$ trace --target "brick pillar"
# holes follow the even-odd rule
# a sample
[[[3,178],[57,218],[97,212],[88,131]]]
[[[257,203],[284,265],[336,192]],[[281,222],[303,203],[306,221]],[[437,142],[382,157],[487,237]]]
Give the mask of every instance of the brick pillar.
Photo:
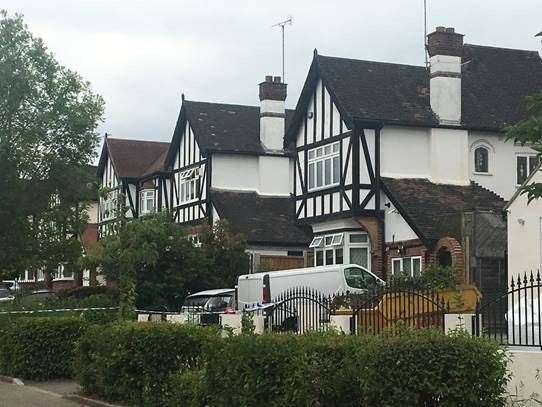
[[[375,217],[361,217],[356,219],[359,224],[361,225],[362,229],[368,233],[371,245],[371,271],[375,274],[384,279],[385,275],[383,253],[384,238],[383,233],[379,219]]]

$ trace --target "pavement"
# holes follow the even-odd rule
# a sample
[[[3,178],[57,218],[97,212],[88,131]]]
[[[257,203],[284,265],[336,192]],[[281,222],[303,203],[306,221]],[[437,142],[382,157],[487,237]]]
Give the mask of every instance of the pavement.
[[[54,389],[62,390],[71,387],[72,389],[74,385],[73,381],[69,384],[65,383],[52,383],[48,382],[46,386],[36,387],[30,384],[25,384],[24,386],[8,383],[0,382],[0,407],[10,407],[14,406],[21,407],[46,407],[50,406],[61,407],[68,407],[81,406],[81,404],[73,401],[68,400],[63,398],[64,394],[55,392],[49,389],[49,384]]]

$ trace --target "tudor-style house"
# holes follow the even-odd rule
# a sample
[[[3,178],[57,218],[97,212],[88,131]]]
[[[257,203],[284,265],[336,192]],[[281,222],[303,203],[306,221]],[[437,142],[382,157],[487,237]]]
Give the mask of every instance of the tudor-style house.
[[[110,233],[115,223],[118,193],[123,193],[127,217],[136,217],[152,211],[166,209],[171,211],[176,222],[185,227],[189,236],[196,241],[201,225],[226,218],[234,231],[245,235],[252,258],[252,270],[298,267],[305,265],[305,256],[310,237],[307,229],[297,225],[294,220],[293,201],[289,198],[292,187],[292,154],[283,148],[283,144],[287,115],[293,113],[285,110],[286,86],[279,78],[268,76],[259,86],[261,107],[189,101],[183,97],[180,112],[171,143],[162,143],[106,138],[100,160],[98,175],[109,192],[107,198],[100,201],[100,235]]]
[[[451,28],[438,27],[427,39],[431,68],[324,56],[315,53],[308,75],[285,139],[285,144],[295,152],[294,197],[296,222],[312,226],[313,237],[310,247],[315,251],[314,264],[358,263],[381,275],[390,275],[401,271],[416,273],[431,263],[451,264],[464,271],[467,278],[490,290],[503,278],[506,243],[506,229],[501,214],[504,205],[538,162],[534,150],[505,140],[503,128],[525,117],[524,97],[542,88],[542,62],[537,52],[463,44],[463,36]]]
[[[100,204],[100,234],[109,233],[114,220],[114,195],[123,192],[129,217],[167,208],[195,240],[201,224],[227,218],[236,231],[244,233],[255,260],[253,270],[267,269],[258,257],[279,256],[285,260],[281,267],[343,263],[357,263],[384,277],[400,272],[418,273],[431,264],[453,265],[487,292],[496,289],[506,277],[506,225],[501,215],[505,204],[538,164],[535,150],[505,140],[503,128],[525,117],[524,97],[542,88],[542,62],[537,52],[464,44],[463,37],[452,28],[438,27],[427,39],[430,67],[367,61],[318,55],[316,51],[295,111],[285,110],[286,86],[278,77],[268,77],[259,85],[260,107],[183,100],[171,143],[152,143],[106,138],[98,174],[112,195]]]

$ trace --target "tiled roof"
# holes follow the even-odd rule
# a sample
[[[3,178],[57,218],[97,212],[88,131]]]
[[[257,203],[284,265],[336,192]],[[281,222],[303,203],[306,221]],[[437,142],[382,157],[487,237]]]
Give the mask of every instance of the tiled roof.
[[[102,175],[105,164],[106,148],[111,158],[117,175],[121,178],[136,178],[144,176],[163,169],[165,157],[170,143],[162,142],[122,139],[108,137],[107,136],[98,168],[98,176]]]
[[[200,148],[204,151],[219,152],[229,152],[262,155],[268,153],[260,141],[260,108],[256,106],[251,106],[203,102],[199,102],[184,100],[182,109],[186,112],[186,118],[189,120]],[[293,115],[293,110],[286,110],[286,128],[289,118]]]
[[[315,54],[315,56],[287,136],[292,140],[296,129],[302,118],[305,106],[312,93],[312,87],[318,77],[322,78],[349,128],[357,120],[395,125],[409,125],[431,127],[439,124],[430,104],[429,74],[426,67],[359,60],[326,56]],[[464,44],[463,48],[462,67],[462,128],[497,131],[526,117],[525,100],[526,96],[542,89],[542,61],[538,52]]]
[[[289,197],[268,197],[249,192],[236,192],[217,190],[211,190],[211,199],[221,219],[227,219],[235,231],[244,235],[249,243],[256,244],[275,244],[288,246],[308,246],[312,235],[308,229],[296,225],[294,209],[294,203]]]
[[[444,184],[436,184],[424,179],[405,179],[383,178],[385,192],[397,209],[418,235],[427,242],[434,242],[443,237],[451,236],[457,239],[461,239],[460,213],[474,211],[485,211],[500,214],[504,207],[505,201],[493,192],[473,183],[468,186],[463,186]]]

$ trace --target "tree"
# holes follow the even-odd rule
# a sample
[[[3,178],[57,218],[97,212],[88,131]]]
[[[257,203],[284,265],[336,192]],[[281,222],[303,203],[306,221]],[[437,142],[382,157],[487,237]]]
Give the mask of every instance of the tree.
[[[534,150],[538,152],[539,156],[542,154],[542,91],[526,97],[526,105],[528,114],[527,118],[506,129],[507,140],[512,140],[523,145],[529,144]],[[537,183],[533,182],[522,188],[522,193],[527,194],[528,198],[528,203],[534,199],[542,197],[542,183]]]
[[[92,181],[84,167],[95,157],[99,139],[96,129],[103,115],[103,99],[91,91],[90,85],[74,72],[60,65],[46,48],[42,40],[33,36],[20,15],[9,16],[5,10],[0,13],[0,203],[0,278],[14,277],[27,269],[53,270],[60,263],[74,265],[82,252],[77,237],[86,223],[85,212],[89,197],[88,183]]]
[[[173,222],[170,213],[162,213],[149,215],[120,224],[115,234],[102,238],[95,252],[86,259],[88,266],[97,266],[109,281],[116,281],[119,285],[121,309],[121,317],[129,316],[135,307],[142,309],[165,307],[171,310],[179,310],[185,298],[188,294],[207,289],[231,287],[235,285],[237,276],[246,272],[248,268],[246,246],[242,237],[231,232],[226,223],[220,223],[207,229],[202,236],[203,243],[199,248],[186,236],[181,227]]]

